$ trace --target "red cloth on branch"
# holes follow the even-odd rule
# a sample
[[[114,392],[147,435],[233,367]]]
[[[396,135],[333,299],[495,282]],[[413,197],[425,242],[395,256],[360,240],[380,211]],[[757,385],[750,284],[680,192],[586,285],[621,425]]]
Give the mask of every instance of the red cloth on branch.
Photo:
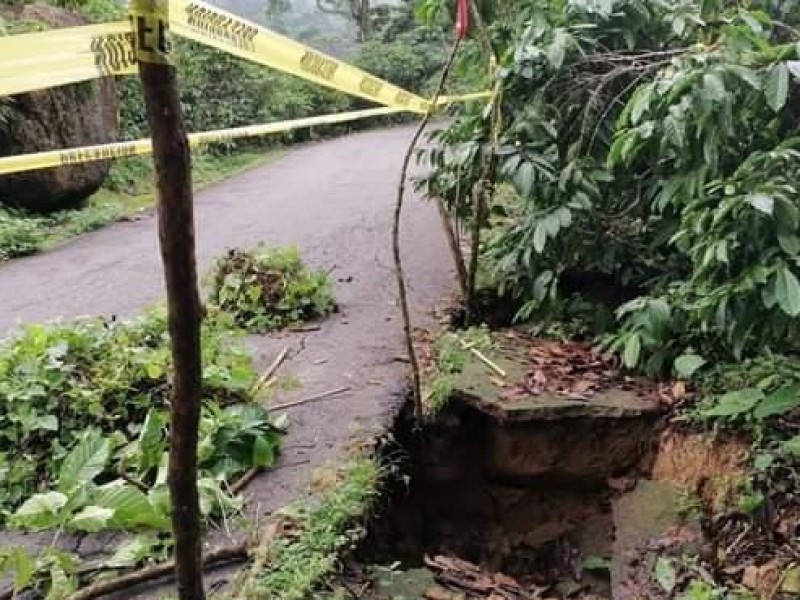
[[[457,8],[456,31],[458,37],[462,39],[466,37],[469,25],[469,17],[468,0],[457,0]]]

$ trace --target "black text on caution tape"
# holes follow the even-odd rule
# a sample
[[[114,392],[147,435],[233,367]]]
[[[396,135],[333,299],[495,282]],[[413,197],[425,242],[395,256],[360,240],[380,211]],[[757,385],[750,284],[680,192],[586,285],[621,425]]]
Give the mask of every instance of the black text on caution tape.
[[[59,160],[61,165],[72,165],[97,160],[135,156],[136,152],[136,146],[132,143],[120,143],[118,144],[110,144],[102,147],[94,148],[87,148],[71,150],[66,150],[59,153]]]
[[[122,71],[135,65],[136,61],[134,49],[134,36],[132,31],[124,33],[109,34],[93,37],[90,46],[97,67],[102,75],[111,75]]]
[[[245,22],[226,15],[220,14],[201,6],[194,4],[189,4],[186,10],[188,25],[193,28],[213,39],[229,43],[239,48],[249,51],[254,51],[254,39],[258,33],[257,28]]]

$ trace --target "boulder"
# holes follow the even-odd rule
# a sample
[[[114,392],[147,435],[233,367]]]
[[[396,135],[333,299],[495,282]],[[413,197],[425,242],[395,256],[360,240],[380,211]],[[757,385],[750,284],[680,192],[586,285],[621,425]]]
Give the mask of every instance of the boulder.
[[[20,94],[7,99],[10,118],[6,126],[0,126],[0,156],[14,155],[98,144],[116,141],[118,130],[118,108],[113,78],[107,77],[77,84]],[[110,168],[110,161],[97,161],[82,164],[0,176],[0,204],[27,209],[38,212],[48,212],[77,206],[102,186]],[[70,11],[50,6],[33,4],[4,9],[0,15],[7,20],[45,23],[52,28],[71,27],[86,24],[86,20]]]

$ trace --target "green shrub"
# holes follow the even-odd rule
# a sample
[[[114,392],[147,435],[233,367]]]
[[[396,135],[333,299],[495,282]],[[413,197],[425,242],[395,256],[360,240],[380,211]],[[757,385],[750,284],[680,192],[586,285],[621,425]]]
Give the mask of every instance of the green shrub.
[[[0,261],[35,253],[41,249],[46,237],[46,233],[42,227],[46,219],[25,216],[15,211],[0,209]]]
[[[163,474],[171,364],[165,315],[158,311],[128,322],[89,320],[54,326],[34,325],[0,347],[0,522],[4,521],[3,511],[13,510],[33,494],[44,492],[63,478],[69,458],[81,444],[94,448],[98,466],[83,474],[82,485],[103,484],[116,479],[120,471],[128,471],[145,485],[156,487]],[[263,409],[251,404],[229,406],[247,401],[255,376],[250,357],[221,318],[204,325],[203,346],[204,417],[201,426],[200,460],[207,477],[229,479],[256,462],[266,463],[277,444]],[[24,517],[31,509],[16,517],[20,525],[36,527],[36,523]],[[242,455],[242,443],[250,452],[249,456]]]
[[[495,284],[520,303],[519,320],[561,316],[576,292],[615,313],[614,329],[604,340],[606,348],[621,355],[627,367],[660,376],[670,373],[681,356],[698,354],[707,360],[738,360],[767,351],[789,353],[800,352],[800,211],[797,182],[800,171],[798,50],[761,2],[745,7],[728,3],[607,2],[527,0],[509,5],[486,3],[490,35],[501,64],[497,72],[499,123],[492,123],[484,106],[471,107],[445,131],[437,132],[426,157],[431,168],[421,183],[429,195],[440,199],[470,228],[474,219],[471,189],[487,170],[493,185],[514,187],[514,196],[491,205],[491,217],[479,223],[491,231],[482,248]],[[472,56],[473,71],[486,74],[486,56]],[[784,17],[795,27],[796,11]],[[424,5],[442,7],[437,0]]]
[[[330,314],[335,308],[332,286],[326,271],[309,269],[303,261],[297,248],[271,249],[262,247],[252,251],[233,249],[215,265],[209,277],[211,286],[209,305],[231,315],[237,325],[251,331],[262,332],[273,330]]]

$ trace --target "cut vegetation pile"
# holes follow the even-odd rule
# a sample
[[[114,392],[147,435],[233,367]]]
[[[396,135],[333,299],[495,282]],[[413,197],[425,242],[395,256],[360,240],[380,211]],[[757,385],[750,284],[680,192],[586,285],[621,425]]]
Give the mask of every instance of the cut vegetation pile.
[[[166,481],[171,358],[164,314],[155,311],[131,322],[88,320],[66,325],[28,327],[21,336],[6,343],[0,351],[0,522],[8,529],[61,531],[82,533],[116,529],[139,533],[103,563],[107,568],[128,568],[164,555],[169,548],[169,502]],[[232,486],[251,467],[267,467],[275,461],[282,435],[263,407],[251,401],[250,389],[256,379],[250,358],[235,334],[221,319],[210,319],[203,328],[204,400],[199,442],[201,509],[208,520],[228,517],[242,508]],[[35,558],[20,549],[4,548],[0,554],[0,571],[9,569],[15,574],[17,590],[33,586],[49,598],[63,598],[87,573],[76,556],[61,552],[54,546]]]
[[[303,263],[299,250],[295,248],[282,249],[262,247],[252,251],[233,249],[215,265],[210,276],[211,284],[209,303],[216,308],[232,315],[236,324],[252,332],[262,333],[301,323],[309,320],[326,316],[335,310],[335,305],[331,283],[325,270],[312,270]]]

